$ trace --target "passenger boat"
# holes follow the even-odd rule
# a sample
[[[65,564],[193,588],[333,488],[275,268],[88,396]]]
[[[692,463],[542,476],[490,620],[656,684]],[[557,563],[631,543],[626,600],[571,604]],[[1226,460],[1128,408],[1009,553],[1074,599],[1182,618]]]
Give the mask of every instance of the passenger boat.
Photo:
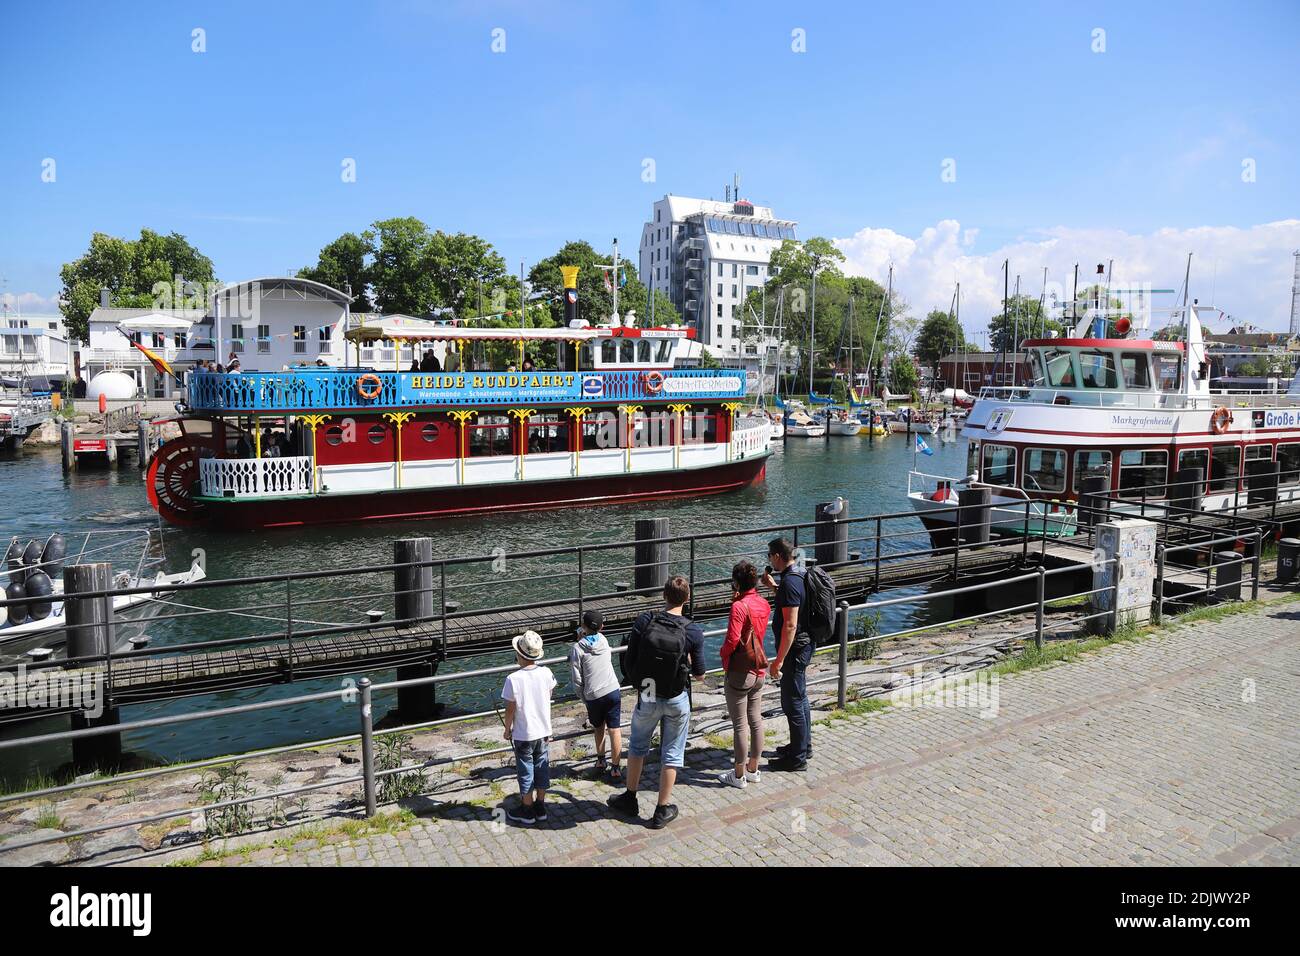
[[[1024,341],[1033,380],[1028,387],[983,389],[960,430],[968,444],[967,477],[910,474],[908,495],[914,509],[931,532],[952,528],[956,512],[938,510],[955,505],[961,488],[991,489],[993,533],[1073,534],[1077,527],[1075,504],[1091,477],[1087,492],[1116,498],[1111,511],[1141,513],[1145,502],[1170,502],[1181,508],[1220,511],[1253,502],[1300,500],[1300,375],[1285,394],[1210,390],[1208,363],[1196,306],[1184,306],[1184,341],[1166,341],[1137,336],[1123,318],[1103,337],[1089,337],[1079,328],[1066,338]]]
[[[368,368],[299,367],[277,372],[189,373],[186,411],[175,421],[183,434],[159,449],[146,476],[149,502],[171,524],[247,529],[372,520],[422,518],[716,494],[742,488],[764,477],[771,429],[767,416],[737,417],[749,388],[744,369],[682,367],[675,359],[695,337],[694,328],[591,325],[574,319],[568,328],[479,328],[409,319],[402,330],[381,330],[388,337],[461,359],[488,342],[511,349],[554,343],[558,369],[463,369],[420,373]],[[348,330],[348,340],[365,342],[375,333],[363,327]]]

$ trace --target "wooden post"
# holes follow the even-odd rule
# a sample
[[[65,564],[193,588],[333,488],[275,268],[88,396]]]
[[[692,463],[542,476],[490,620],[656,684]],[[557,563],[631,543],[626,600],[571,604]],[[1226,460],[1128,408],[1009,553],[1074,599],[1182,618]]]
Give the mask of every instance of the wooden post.
[[[71,565],[64,569],[64,594],[74,596],[64,599],[64,611],[67,624],[67,657],[72,658],[111,655],[114,639],[114,616],[111,596],[77,598],[75,594],[108,590],[112,585],[113,570],[111,562]],[[73,765],[79,772],[116,769],[121,759],[121,737],[119,733],[105,733],[72,741]],[[97,715],[75,710],[71,719],[72,730],[78,730],[119,724],[118,710],[110,705],[107,696],[112,672],[111,659],[102,666],[105,680],[100,689],[102,707]],[[98,669],[99,664],[69,664],[69,669],[88,671]]]
[[[61,447],[63,472],[75,471],[76,463],[74,448],[75,432],[75,425],[69,421],[64,421],[61,427]]]
[[[637,519],[635,523],[635,536],[637,543],[634,550],[635,556],[634,585],[637,591],[661,588],[667,580],[670,572],[670,542],[654,540],[668,537],[670,533],[670,519],[666,517],[654,518]]]
[[[423,629],[432,634],[430,619],[434,613],[433,568],[431,564],[433,551],[431,538],[405,538],[394,541],[394,564],[408,564],[420,562],[421,566],[401,567],[394,569],[395,617],[399,622],[420,619],[419,623],[398,623],[398,629]],[[435,685],[428,684],[398,689],[398,718],[403,724],[431,719],[437,712]],[[428,659],[396,668],[396,676],[398,681],[433,676],[437,670],[437,662],[432,655]]]

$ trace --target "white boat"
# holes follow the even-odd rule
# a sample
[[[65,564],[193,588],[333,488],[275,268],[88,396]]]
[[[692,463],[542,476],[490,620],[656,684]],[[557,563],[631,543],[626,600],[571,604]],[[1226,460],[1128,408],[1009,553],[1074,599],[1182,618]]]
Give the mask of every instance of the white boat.
[[[968,477],[943,477],[914,472],[909,482],[909,500],[931,532],[955,524],[954,497],[963,488],[991,489],[994,533],[1073,534],[1077,502],[1087,480],[1089,493],[1107,496],[1112,514],[1141,514],[1164,505],[1214,512],[1254,503],[1300,501],[1300,374],[1285,394],[1210,388],[1210,370],[1196,307],[1185,303],[1176,313],[1183,321],[1184,341],[1157,340],[1135,332],[1126,316],[1114,321],[1107,337],[1085,327],[1098,318],[1085,319],[1068,337],[1024,341],[1033,383],[1027,387],[984,389],[962,425],[961,434],[968,442]]]
[[[891,432],[906,434],[938,434],[940,425],[938,420],[924,417],[914,410],[910,409],[903,409],[888,421],[888,427]]]
[[[852,417],[845,411],[831,413],[828,417],[827,426],[831,435],[848,436],[856,436],[862,431],[863,425],[856,417]]]
[[[816,421],[804,412],[797,412],[788,416],[786,423],[787,434],[792,437],[821,437],[826,435],[826,425]]]

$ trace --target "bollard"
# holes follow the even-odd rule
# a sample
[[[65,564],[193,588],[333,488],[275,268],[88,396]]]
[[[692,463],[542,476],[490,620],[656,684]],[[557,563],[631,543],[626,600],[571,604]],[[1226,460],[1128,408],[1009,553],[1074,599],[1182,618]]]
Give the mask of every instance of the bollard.
[[[1109,520],[1110,501],[1109,494],[1109,477],[1104,475],[1087,475],[1080,483],[1078,522],[1080,527],[1091,529],[1094,525]]]
[[[1224,550],[1213,553],[1213,562],[1215,566],[1215,582],[1214,597],[1219,600],[1234,601],[1241,599],[1242,565],[1242,558],[1236,551]]]
[[[816,506],[814,520],[814,553],[818,563],[824,566],[832,566],[846,564],[849,558],[848,539],[848,526],[849,508],[848,503],[841,497],[831,502],[821,503]]]
[[[1041,651],[1043,644],[1045,601],[1045,588],[1046,568],[1040,565],[1037,570],[1035,620],[1035,634],[1034,639],[1036,650]]]
[[[1278,554],[1276,574],[1276,582],[1280,584],[1289,584],[1300,580],[1300,539],[1294,538],[1281,538],[1278,543]]]
[[[60,433],[61,443],[62,467],[64,472],[75,470],[76,461],[74,449],[75,426],[71,421],[66,421],[62,424]]]
[[[992,489],[985,487],[958,490],[958,503],[959,539],[960,543],[981,544],[989,542],[991,529],[991,503]]]
[[[434,614],[434,596],[432,560],[432,538],[405,538],[394,541],[394,564],[419,566],[397,567],[394,573],[394,610],[397,621],[421,620],[418,624],[407,623],[397,624],[399,628],[425,627]],[[432,719],[438,712],[435,684],[397,688],[397,716],[402,723],[411,723]],[[432,658],[403,665],[396,669],[396,679],[400,681],[431,677],[437,672],[437,661]]]
[[[92,597],[64,597],[64,615],[68,627],[66,650],[68,658],[107,656],[105,667],[106,683],[111,683],[112,675],[111,651],[114,643],[115,628],[111,594]],[[121,761],[121,733],[110,732],[73,740],[73,765],[80,772],[115,768]],[[110,562],[70,565],[64,569],[64,595],[110,590],[112,586],[113,569]],[[71,724],[73,731],[119,724],[118,711],[105,700],[102,715],[91,718],[79,711],[72,714]],[[75,664],[70,668],[75,669],[95,665]]]
[[[838,683],[837,692],[839,708],[843,709],[847,702],[848,627],[848,603],[842,600],[838,605],[835,624],[836,636],[839,648],[838,655]]]
[[[1280,463],[1271,459],[1254,459],[1245,462],[1245,478],[1247,490],[1247,505],[1270,504],[1276,500],[1280,473]]]
[[[371,679],[363,677],[358,681],[359,695],[359,711],[362,754],[363,788],[367,817],[373,817],[377,811],[377,801],[374,758]]]
[[[639,519],[635,520],[634,575],[635,588],[639,591],[662,588],[670,575],[670,543],[665,540],[670,534],[670,522],[668,517]]]

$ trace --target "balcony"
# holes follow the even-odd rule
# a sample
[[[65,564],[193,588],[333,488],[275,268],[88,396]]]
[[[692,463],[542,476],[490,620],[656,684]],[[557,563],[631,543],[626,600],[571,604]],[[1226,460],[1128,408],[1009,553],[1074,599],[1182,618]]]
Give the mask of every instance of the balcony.
[[[208,458],[200,460],[200,485],[203,496],[218,498],[226,497],[251,498],[308,494],[312,492],[312,459],[308,457],[276,457],[257,459],[226,459]]]

